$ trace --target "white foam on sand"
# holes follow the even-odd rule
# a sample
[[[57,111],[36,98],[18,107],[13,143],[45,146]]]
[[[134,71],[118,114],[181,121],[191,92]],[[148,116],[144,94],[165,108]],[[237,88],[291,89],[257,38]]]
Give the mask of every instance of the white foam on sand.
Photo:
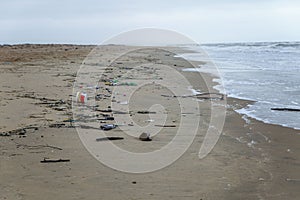
[[[199,72],[211,74],[211,75],[219,77],[220,75],[219,76],[219,71],[215,67],[207,65],[201,65],[201,68],[200,66],[197,68],[186,68],[182,69],[182,71],[187,72]]]
[[[192,92],[192,96],[193,95],[201,94],[200,90],[196,90],[191,87],[189,87],[188,90]]]

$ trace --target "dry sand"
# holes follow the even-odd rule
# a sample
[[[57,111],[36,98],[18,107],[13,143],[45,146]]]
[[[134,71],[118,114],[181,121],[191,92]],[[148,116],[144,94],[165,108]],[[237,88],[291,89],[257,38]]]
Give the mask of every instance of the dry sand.
[[[212,101],[206,100],[198,102],[200,109],[199,131],[191,146],[184,155],[171,165],[155,172],[140,174],[133,174],[116,171],[100,163],[88,152],[81,142],[75,128],[68,122],[63,121],[72,117],[71,102],[75,77],[81,63],[95,46],[55,45],[13,45],[15,46],[0,46],[0,68],[1,72],[0,99],[1,110],[0,117],[0,150],[0,199],[166,199],[297,199],[300,195],[300,162],[299,131],[279,126],[266,124],[252,119],[247,123],[234,110],[245,106],[250,102],[227,98],[227,108],[226,119],[222,134],[217,144],[209,155],[203,159],[198,159],[198,153],[210,121]],[[121,133],[119,128],[109,131],[109,136],[122,136],[125,140],[113,141],[116,145],[134,152],[146,152],[155,150],[167,144],[172,138],[180,120],[178,102],[176,98],[164,98],[161,94],[172,94],[166,89],[152,84],[137,91],[129,107],[132,112],[132,119],[139,125],[145,125],[149,115],[137,114],[138,110],[146,110],[155,103],[163,104],[168,112],[167,123],[176,125],[176,128],[165,128],[149,142],[143,142]],[[150,49],[125,56],[115,62],[112,68],[119,70],[122,75],[128,66],[141,66],[146,61],[155,64],[145,76],[151,75],[156,64],[170,66],[179,69],[189,67],[187,62],[180,58],[174,58],[172,54]],[[202,80],[210,81],[213,86],[211,75],[183,72],[195,89],[205,92],[209,90]],[[108,65],[118,52],[133,48],[122,46],[104,46],[99,49],[105,53],[101,65]],[[44,157],[70,159],[69,163],[39,163]],[[100,109],[106,109],[110,102],[109,98],[96,101]],[[140,74],[135,74],[133,81],[143,76]],[[114,86],[106,86],[100,81],[100,86],[110,88]],[[172,51],[182,52],[182,49],[172,49]],[[94,143],[100,146],[104,141]],[[140,70],[144,73],[146,65]],[[98,131],[93,129],[86,129],[86,131]],[[58,124],[62,127],[52,127]]]

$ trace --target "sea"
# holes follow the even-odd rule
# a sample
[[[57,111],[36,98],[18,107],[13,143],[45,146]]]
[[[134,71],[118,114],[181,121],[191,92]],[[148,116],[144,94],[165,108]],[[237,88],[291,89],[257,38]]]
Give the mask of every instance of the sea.
[[[213,79],[224,87],[216,87],[220,92],[225,93],[230,97],[255,101],[255,103],[235,111],[248,118],[253,118],[271,124],[276,124],[300,130],[300,112],[290,111],[279,111],[271,110],[271,108],[289,108],[300,109],[300,42],[259,42],[255,43],[237,43],[209,44],[185,46],[187,48],[196,51],[196,53],[189,53],[180,56],[190,60],[207,61],[212,61],[216,67],[220,78]],[[186,69],[186,70],[207,72],[210,73],[208,65],[200,65],[198,69]]]

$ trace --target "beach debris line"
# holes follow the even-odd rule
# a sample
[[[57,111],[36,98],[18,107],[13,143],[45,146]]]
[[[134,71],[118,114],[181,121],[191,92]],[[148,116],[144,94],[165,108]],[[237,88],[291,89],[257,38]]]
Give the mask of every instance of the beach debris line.
[[[152,141],[152,139],[150,137],[150,133],[146,133],[144,132],[139,136],[139,140],[144,141]]]
[[[97,138],[96,140],[97,142],[101,141],[116,140],[123,140],[124,138],[123,137],[119,137],[109,136],[110,137]]]
[[[51,163],[66,162],[70,162],[70,159],[51,159],[45,158],[41,161],[39,162],[44,163]]]
[[[6,136],[17,135],[24,136],[27,132],[27,130],[31,130],[29,129],[33,130],[33,132],[39,129],[37,128],[39,127],[33,126],[29,126],[25,127],[16,129],[10,131],[0,132],[0,136]]]
[[[179,97],[184,98],[191,97],[199,99],[210,100],[224,100],[225,96],[224,94],[220,93],[199,93],[201,94],[189,95],[178,96],[174,95],[167,95],[163,94],[160,96],[172,98],[177,98]]]
[[[292,108],[271,108],[271,110],[280,111],[289,111],[296,112],[300,112],[300,109]]]
[[[61,128],[66,126],[66,124],[64,123],[53,123],[55,124],[51,124],[50,123],[49,128]]]
[[[44,97],[38,97],[34,92],[32,93],[27,93],[22,95],[18,95],[17,97],[24,98],[34,99],[40,101],[33,104],[38,105],[43,105],[54,110],[59,111],[66,111],[70,109],[72,104],[71,100],[68,100],[66,101],[62,99],[56,99]],[[39,118],[44,116],[38,116],[32,115],[31,118]]]

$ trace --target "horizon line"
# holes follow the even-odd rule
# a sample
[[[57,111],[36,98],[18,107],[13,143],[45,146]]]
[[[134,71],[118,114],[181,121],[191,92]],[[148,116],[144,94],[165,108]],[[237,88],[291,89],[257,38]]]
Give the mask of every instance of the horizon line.
[[[35,42],[27,42],[13,43],[15,42],[9,43],[0,42],[0,46],[4,46],[23,45],[69,45],[86,46],[90,46],[109,45],[116,45],[133,46],[135,45],[139,46],[136,44],[113,44],[115,43],[109,44],[104,44],[88,43],[64,42],[61,43],[57,42],[43,42],[39,43]],[[251,43],[291,43],[289,42],[299,43],[300,41],[300,40],[274,40],[270,41],[232,41],[214,42],[210,42],[200,43],[202,42],[190,44],[185,43],[179,44],[160,44],[163,45],[171,46],[182,45],[204,45],[223,44],[232,44]],[[152,45],[144,45],[147,46],[154,46]],[[159,46],[161,45],[156,45]]]

